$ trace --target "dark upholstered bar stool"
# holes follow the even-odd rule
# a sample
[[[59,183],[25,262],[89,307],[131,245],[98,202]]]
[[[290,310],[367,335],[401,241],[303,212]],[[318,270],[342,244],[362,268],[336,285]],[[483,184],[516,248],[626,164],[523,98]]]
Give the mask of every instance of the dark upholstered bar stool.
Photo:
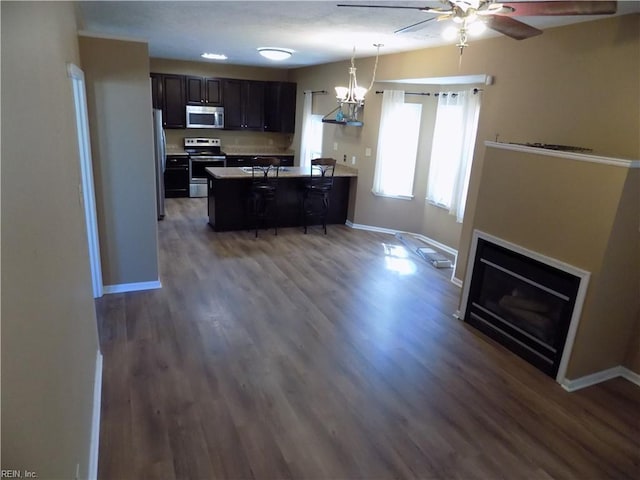
[[[248,213],[255,231],[255,237],[258,238],[258,230],[261,224],[266,227],[270,220],[275,228],[275,235],[277,235],[278,209],[277,202],[277,187],[280,163],[280,159],[275,157],[255,157],[253,161],[252,172],[252,181],[249,189],[248,202]]]
[[[327,233],[326,222],[329,206],[329,197],[333,184],[333,178],[336,164],[336,160],[332,158],[317,158],[311,160],[311,169],[308,181],[305,185],[303,195],[303,206],[302,204],[304,232],[306,234],[309,220],[315,217],[319,218],[322,224],[325,234]]]

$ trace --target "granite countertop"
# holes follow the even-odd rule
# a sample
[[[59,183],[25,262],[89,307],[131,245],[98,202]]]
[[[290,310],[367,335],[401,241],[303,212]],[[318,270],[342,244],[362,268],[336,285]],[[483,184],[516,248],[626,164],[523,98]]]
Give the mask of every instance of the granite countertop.
[[[207,167],[206,171],[215,178],[220,179],[236,179],[251,178],[251,167]],[[279,178],[299,178],[310,176],[310,167],[280,167]],[[338,177],[357,177],[358,173],[356,169],[342,165],[337,165],[333,176]]]

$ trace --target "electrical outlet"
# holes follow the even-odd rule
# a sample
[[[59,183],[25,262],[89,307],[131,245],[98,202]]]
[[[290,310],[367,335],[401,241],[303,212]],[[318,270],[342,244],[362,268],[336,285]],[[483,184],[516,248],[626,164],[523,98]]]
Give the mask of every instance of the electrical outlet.
[[[347,156],[345,153],[343,156],[343,162],[346,162],[347,160]]]

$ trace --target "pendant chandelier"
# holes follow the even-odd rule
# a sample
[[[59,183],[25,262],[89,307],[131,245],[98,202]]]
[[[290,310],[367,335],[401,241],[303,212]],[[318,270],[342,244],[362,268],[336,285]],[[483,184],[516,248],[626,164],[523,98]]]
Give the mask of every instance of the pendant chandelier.
[[[374,83],[378,63],[379,51],[382,44],[373,44],[377,49],[376,57],[371,82],[368,88],[358,86],[356,74],[355,59],[355,47],[354,45],[349,72],[349,76],[348,87],[340,86],[335,86],[336,96],[339,105],[322,119],[324,123],[335,123],[356,126],[362,126],[362,122],[358,119],[358,115],[364,104],[365,96]],[[335,119],[329,118],[335,111]]]

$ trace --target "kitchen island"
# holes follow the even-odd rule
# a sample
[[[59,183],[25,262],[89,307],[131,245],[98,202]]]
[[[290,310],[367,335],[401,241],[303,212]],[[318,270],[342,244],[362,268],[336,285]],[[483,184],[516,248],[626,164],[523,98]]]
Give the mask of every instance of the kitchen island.
[[[249,229],[246,210],[248,194],[252,179],[251,169],[247,167],[207,167],[206,171],[208,179],[208,210],[209,224],[216,232],[225,231]],[[302,208],[301,204],[304,185],[309,180],[310,169],[299,167],[280,167],[278,184],[278,227],[294,227],[303,225]],[[338,164],[335,171],[333,188],[331,192],[327,224],[345,224],[349,210],[350,200],[354,198],[357,170]]]

